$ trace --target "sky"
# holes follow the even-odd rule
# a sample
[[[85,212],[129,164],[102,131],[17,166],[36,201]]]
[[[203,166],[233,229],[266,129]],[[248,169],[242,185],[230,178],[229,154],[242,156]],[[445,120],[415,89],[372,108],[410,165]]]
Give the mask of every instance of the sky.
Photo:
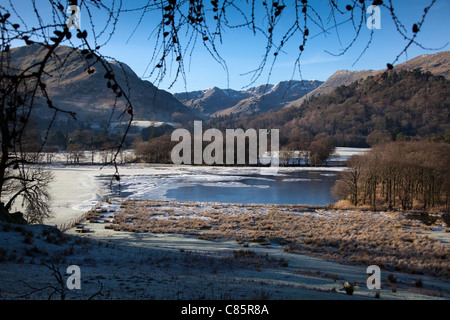
[[[367,50],[360,56],[369,41],[370,30],[364,25],[358,39],[344,55],[337,55],[352,42],[354,34],[352,25],[348,23],[339,26],[337,30],[332,27],[332,21],[327,19],[330,11],[328,1],[310,1],[322,18],[323,25],[331,30],[324,34],[313,22],[309,22],[310,34],[301,58],[301,73],[294,67],[302,40],[299,34],[286,43],[284,50],[279,54],[269,77],[269,70],[272,62],[273,54],[269,55],[269,61],[265,71],[254,83],[247,73],[257,68],[263,57],[265,48],[265,39],[259,35],[254,35],[249,29],[226,29],[223,34],[223,43],[217,45],[217,50],[226,63],[227,71],[219,64],[199,42],[192,52],[189,58],[185,58],[186,83],[181,78],[171,86],[175,75],[176,65],[174,64],[158,87],[173,93],[206,89],[215,87],[239,90],[252,86],[289,80],[325,80],[338,70],[345,69],[349,70],[384,69],[387,63],[392,63],[408,42],[396,30],[386,7],[380,7],[380,29],[373,29],[373,38]],[[103,55],[112,57],[129,65],[137,75],[152,82],[157,80],[149,76],[149,66],[156,43],[152,31],[160,18],[160,13],[150,12],[145,14],[138,26],[141,12],[124,12],[121,15],[110,41],[99,50]],[[425,22],[416,39],[423,47],[435,50],[427,50],[414,44],[400,58],[397,63],[403,62],[420,55],[450,50],[450,0],[437,0],[427,15]],[[425,8],[432,0],[393,0],[395,11],[406,30],[408,35],[412,36],[412,26],[421,20]],[[98,32],[108,18],[101,13],[94,10],[89,13],[81,10],[81,27],[90,30],[90,15]],[[14,6],[24,20],[30,24],[37,23],[34,14],[34,9],[30,0],[14,0]],[[280,28],[288,28],[294,16],[292,12],[285,10],[279,23]],[[256,18],[263,27],[266,23],[261,17],[262,1],[257,1]],[[136,7],[148,1],[127,1],[123,9],[131,6]],[[42,5],[43,19],[45,20],[45,0],[39,0],[37,5]],[[8,7],[9,0],[0,0],[0,7]],[[337,1],[344,8],[345,4],[353,1]],[[109,35],[109,28],[102,37],[106,39]],[[181,38],[181,42],[187,43],[188,39]],[[287,5],[294,0],[284,0]],[[247,1],[242,0],[243,10]],[[230,14],[231,19],[239,17]],[[373,1],[365,1],[369,6]]]

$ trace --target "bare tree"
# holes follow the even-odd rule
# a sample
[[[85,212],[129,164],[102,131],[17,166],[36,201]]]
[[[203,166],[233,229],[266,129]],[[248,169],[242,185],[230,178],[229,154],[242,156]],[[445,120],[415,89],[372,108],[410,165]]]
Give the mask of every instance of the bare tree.
[[[347,161],[347,165],[348,169],[340,173],[340,179],[336,183],[332,190],[333,195],[338,198],[345,199],[349,197],[352,204],[357,206],[360,190],[359,191],[360,178],[362,169],[364,162],[364,157],[356,155],[352,157]]]
[[[81,50],[72,45],[72,52],[64,57],[59,56],[57,49],[64,41],[71,42],[72,34],[66,22],[66,7],[58,2],[50,1],[52,12],[52,23],[45,24],[40,16],[42,12],[38,10],[36,2],[31,0],[31,8],[35,9],[38,26],[28,26],[10,1],[10,11],[0,5],[0,28],[1,32],[0,55],[0,116],[1,138],[0,173],[0,189],[1,215],[7,218],[16,200],[22,199],[30,222],[40,222],[50,214],[48,202],[50,198],[47,190],[52,176],[32,163],[38,162],[30,157],[30,151],[39,156],[43,149],[53,124],[60,115],[65,114],[76,120],[76,114],[54,104],[48,91],[46,82],[56,79],[67,66],[70,56],[77,55],[86,62],[88,75],[92,73],[90,66],[96,63],[102,66],[105,71],[105,81],[116,99],[124,102],[124,109],[120,116],[129,122],[122,140],[116,150],[119,153],[133,118],[133,109],[128,97],[128,93],[117,80],[111,67],[97,51],[99,47],[92,48],[87,40],[87,32],[79,30],[75,34],[81,45]],[[11,53],[11,46],[21,42],[29,46],[38,44],[44,53],[39,61],[20,67],[14,62]],[[40,108],[47,108],[52,116],[48,122],[48,126],[43,138],[38,141],[34,139],[30,145],[33,116]],[[111,162],[115,164],[115,156]]]
[[[45,286],[39,287],[35,287],[31,285],[25,281],[21,280],[21,282],[28,288],[28,292],[24,294],[18,296],[17,298],[33,298],[39,293],[48,293],[48,300],[55,300],[58,294],[60,300],[65,300],[67,295],[71,292],[67,287],[64,276],[59,267],[52,262],[52,264],[43,264],[48,268],[52,275],[54,279],[54,283],[51,283]],[[102,296],[103,284],[102,282],[98,281],[99,285],[99,290],[87,298],[87,300],[91,300],[97,296]]]
[[[382,1],[349,0],[344,3],[334,0],[329,0],[326,5],[318,1],[298,0],[292,1],[276,0],[252,1],[232,0],[215,0],[211,1],[195,0],[115,1],[104,3],[97,0],[87,1],[70,0],[69,4],[77,6],[83,14],[83,26],[87,28],[76,35],[83,40],[85,48],[94,55],[100,55],[100,48],[110,41],[116,31],[120,19],[126,15],[137,15],[136,23],[130,31],[131,39],[139,28],[145,28],[156,41],[153,51],[149,53],[150,60],[147,76],[156,82],[163,80],[168,75],[170,70],[176,70],[172,84],[181,77],[186,82],[186,67],[192,54],[197,47],[204,47],[224,70],[228,70],[227,63],[220,53],[220,46],[224,41],[226,32],[237,30],[247,31],[265,40],[262,57],[256,69],[247,71],[251,79],[249,85],[258,80],[267,68],[270,76],[280,54],[288,50],[289,44],[294,43],[297,50],[293,68],[301,75],[301,57],[307,48],[310,39],[334,33],[342,45],[338,53],[328,52],[333,55],[343,55],[359,41],[366,43],[365,48],[358,59],[360,59],[371,44],[374,34],[374,28],[368,35],[363,32],[367,24],[367,12],[369,8],[379,7],[388,12],[397,33],[405,40],[405,47],[387,66],[391,68],[412,44],[428,50],[416,40],[425,21],[426,16],[437,0],[426,1],[422,10],[418,12],[418,22],[411,26],[406,26],[396,13],[396,6],[392,0]],[[0,8],[4,17],[5,11],[15,16],[17,23],[12,22],[6,25],[9,39],[16,40],[37,41],[33,38],[49,39],[54,29],[67,24],[67,1],[51,1],[38,3],[34,0],[30,0],[27,8],[35,14],[38,26],[24,31],[19,23],[26,24],[20,10],[10,1],[9,7]],[[339,30],[349,25],[353,33],[349,44],[342,44]],[[45,24],[44,11],[51,12],[52,24]],[[88,43],[86,38],[89,31],[93,43]]]
[[[437,207],[448,208],[449,191],[448,187],[449,171],[448,167],[450,151],[449,144],[421,141],[419,142],[394,142],[383,145],[379,145],[363,155],[353,156],[347,163],[348,169],[340,173],[340,178],[333,188],[333,193],[337,198],[350,199],[353,205],[369,205],[374,211],[378,204],[383,204],[388,209],[399,208],[406,210],[417,208],[427,209]]]
[[[148,26],[148,21],[159,13],[159,18],[150,26],[151,34],[156,40],[156,45],[152,53],[148,75],[156,82],[163,80],[171,70],[176,69],[173,85],[180,77],[186,82],[185,67],[196,47],[203,46],[224,70],[228,74],[227,62],[222,56],[219,49],[227,32],[235,30],[247,31],[265,40],[262,57],[256,68],[245,73],[250,76],[249,87],[253,84],[267,71],[269,80],[279,56],[288,51],[289,44],[294,43],[296,49],[292,78],[296,73],[301,77],[302,55],[308,47],[309,39],[334,33],[342,44],[339,29],[347,25],[351,27],[353,33],[349,44],[343,44],[338,53],[328,52],[333,55],[343,55],[360,40],[366,45],[357,60],[361,58],[372,42],[374,34],[374,28],[367,37],[363,31],[367,24],[367,11],[376,6],[387,10],[398,34],[402,36],[405,42],[405,47],[393,60],[386,64],[389,70],[412,45],[431,50],[417,42],[417,36],[431,7],[435,4],[436,0],[428,1],[419,13],[418,22],[411,26],[406,26],[397,15],[393,1],[377,0],[373,1],[351,0],[344,3],[335,0],[331,0],[324,6],[322,1],[297,0],[293,1],[275,0],[266,0],[262,1],[222,0],[205,1],[201,0],[166,0],[164,1],[147,1],[142,5],[124,6],[117,4],[115,19],[119,19],[119,13],[140,12],[140,17],[130,38],[141,25]]]

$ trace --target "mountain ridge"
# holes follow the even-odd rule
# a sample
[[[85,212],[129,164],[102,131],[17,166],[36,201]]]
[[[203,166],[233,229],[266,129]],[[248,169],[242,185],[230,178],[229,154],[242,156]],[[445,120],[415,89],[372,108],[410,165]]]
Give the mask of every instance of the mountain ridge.
[[[302,80],[304,81],[289,80],[275,84],[264,84],[244,90],[222,89],[215,87],[208,89],[182,93],[175,93],[174,95],[181,103],[195,111],[197,115],[205,119],[220,116],[234,114],[247,114],[258,113],[270,110],[282,108],[287,102],[300,98],[323,83],[317,80]]]
[[[386,69],[378,70],[365,70],[351,71],[343,69],[337,71],[331,76],[320,86],[299,99],[289,103],[284,107],[298,107],[307,100],[317,95],[329,93],[336,88],[343,85],[348,85],[358,80],[365,79],[370,76],[378,75],[386,71]],[[407,61],[394,66],[394,70],[398,71],[403,70],[409,70],[418,69],[423,72],[430,72],[435,75],[442,75],[448,80],[450,80],[450,51],[443,51],[432,54],[426,54],[415,57]]]
[[[262,85],[241,91],[230,89],[222,89],[215,87],[203,90],[181,93],[175,93],[174,95],[179,101],[192,110],[200,117],[204,119],[208,119],[220,116],[260,113],[282,108],[298,107],[304,102],[317,95],[330,93],[339,86],[348,85],[356,81],[384,73],[387,69],[377,70],[360,70],[352,71],[343,69],[337,71],[325,81],[309,80],[299,81],[295,80],[283,81],[275,85],[272,84]],[[393,66],[396,71],[418,69],[423,72],[430,72],[435,75],[441,75],[450,80],[450,51],[444,51],[436,53],[420,55],[407,61]],[[305,89],[302,94],[297,93],[298,96],[287,94],[286,84],[293,86],[300,84],[310,84],[310,87]],[[233,93],[233,98],[226,97],[226,92]],[[277,87],[284,87],[275,94],[274,93]]]
[[[115,113],[114,117],[119,116],[126,105],[123,98],[118,98],[107,85],[108,81],[104,76],[107,71],[102,64],[108,65],[113,72],[116,80],[124,92],[128,96],[133,107],[134,120],[140,120],[177,121],[176,116],[186,117],[192,119],[196,118],[193,113],[176,99],[168,92],[157,88],[148,81],[140,79],[134,71],[125,63],[116,61],[96,60],[95,56],[88,60],[79,49],[61,45],[55,49],[55,55],[50,58],[45,68],[44,82],[52,103],[64,110],[73,111],[81,121],[91,122],[95,119],[111,119],[111,112]],[[12,48],[9,54],[11,66],[18,70],[23,70],[42,60],[48,49],[38,44]]]
[[[66,46],[60,46],[56,50],[59,59],[51,58],[45,70],[48,75],[43,78],[51,99],[61,109],[76,112],[81,121],[91,121],[100,119],[112,119],[111,110],[116,110],[116,117],[121,107],[116,105],[116,97],[107,86],[108,81],[104,76],[106,71],[102,65],[106,64],[113,70],[117,81],[129,97],[134,108],[134,120],[154,120],[168,122],[180,122],[197,119],[207,120],[216,117],[232,115],[252,115],[283,108],[299,107],[312,97],[331,92],[338,87],[350,84],[361,79],[383,74],[387,70],[362,70],[356,71],[338,70],[324,82],[315,80],[295,80],[283,81],[277,84],[264,84],[243,90],[221,89],[217,87],[189,92],[171,94],[156,87],[148,81],[140,79],[134,71],[125,63],[117,61],[88,62],[78,49]],[[450,50],[418,56],[395,66],[394,71],[418,69],[422,72],[428,72],[450,79]],[[39,45],[30,45],[11,49],[9,54],[13,65],[22,70],[31,66],[42,58],[47,49]],[[119,105],[125,103],[119,99]]]

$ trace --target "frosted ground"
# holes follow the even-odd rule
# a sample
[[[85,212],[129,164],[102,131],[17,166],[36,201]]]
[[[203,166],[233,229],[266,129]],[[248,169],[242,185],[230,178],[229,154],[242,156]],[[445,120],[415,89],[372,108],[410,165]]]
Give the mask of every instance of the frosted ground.
[[[92,297],[103,299],[190,299],[194,300],[209,299],[278,299],[287,300],[310,299],[374,299],[378,296],[383,299],[448,299],[450,295],[450,282],[422,275],[414,275],[397,272],[382,272],[382,288],[378,293],[366,287],[366,267],[346,265],[305,255],[286,252],[280,244],[263,245],[259,243],[240,243],[232,240],[218,241],[201,240],[196,237],[177,234],[139,233],[107,229],[108,222],[121,208],[121,201],[108,200],[97,207],[98,219],[92,222],[85,220],[61,234],[54,229],[43,226],[6,227],[0,222],[0,241],[4,249],[0,271],[0,299],[47,299],[52,292],[51,286],[56,286],[53,273],[48,268],[51,260],[62,274],[68,265],[78,265],[81,270],[81,290],[65,291],[66,299],[86,299]],[[352,295],[347,295],[342,286],[348,281],[354,285],[355,291]],[[324,217],[329,216],[325,209],[307,214]],[[389,274],[396,280],[396,291],[386,280]],[[183,208],[182,203],[167,209]],[[422,281],[420,287],[415,286],[418,280]],[[53,298],[60,298],[56,293]]]
[[[32,288],[42,288],[52,284],[54,277],[45,263],[51,258],[56,260],[61,271],[68,265],[78,264],[82,271],[82,290],[67,292],[67,298],[86,299],[101,290],[102,295],[95,298],[111,299],[373,299],[376,293],[365,286],[366,272],[365,267],[344,265],[308,256],[285,252],[280,245],[264,246],[254,242],[245,247],[236,241],[210,241],[178,234],[138,233],[105,229],[105,223],[82,220],[77,226],[66,229],[61,236],[43,226],[37,227],[28,226],[17,230],[0,226],[0,241],[4,249],[0,274],[0,298],[13,299],[47,299],[50,293],[46,290],[33,292]],[[107,183],[114,172],[112,167],[50,165],[49,169],[55,174],[55,180],[52,187],[54,217],[44,222],[48,225],[64,226],[83,217],[87,211],[95,207],[108,219],[120,208],[121,199],[115,199]],[[120,166],[121,181],[125,187],[121,191],[125,198],[146,198],[151,193],[155,199],[168,200],[166,192],[183,179],[185,184],[194,183],[242,187],[242,173],[258,175],[260,169],[248,168],[215,168],[139,165]],[[389,286],[384,286],[380,292],[381,299],[448,299],[450,292],[450,283],[421,275],[422,288],[413,288],[419,276],[392,272],[398,280],[398,289],[394,293]],[[290,173],[308,168],[280,168],[277,176],[291,179]],[[352,296],[346,295],[342,288],[345,281],[353,282],[357,288]],[[343,168],[316,168],[328,175],[336,173]],[[157,182],[150,180],[148,176],[157,177]],[[382,275],[384,282],[387,274]],[[80,229],[88,232],[79,233]],[[257,179],[268,179],[262,176]]]

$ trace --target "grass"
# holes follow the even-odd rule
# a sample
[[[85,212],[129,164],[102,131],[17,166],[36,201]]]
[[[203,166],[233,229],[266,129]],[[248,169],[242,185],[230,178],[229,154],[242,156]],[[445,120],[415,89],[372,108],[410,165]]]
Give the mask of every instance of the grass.
[[[182,234],[209,240],[234,240],[244,244],[255,242],[268,245],[272,244],[283,245],[285,252],[307,254],[346,264],[367,265],[375,264],[387,271],[398,271],[416,274],[425,274],[445,278],[450,278],[450,253],[448,247],[423,233],[422,226],[419,222],[407,219],[398,212],[363,212],[356,210],[326,210],[301,206],[275,205],[224,204],[187,202],[139,200],[128,200],[122,203],[119,211],[115,213],[111,223],[105,227],[120,231]]]

